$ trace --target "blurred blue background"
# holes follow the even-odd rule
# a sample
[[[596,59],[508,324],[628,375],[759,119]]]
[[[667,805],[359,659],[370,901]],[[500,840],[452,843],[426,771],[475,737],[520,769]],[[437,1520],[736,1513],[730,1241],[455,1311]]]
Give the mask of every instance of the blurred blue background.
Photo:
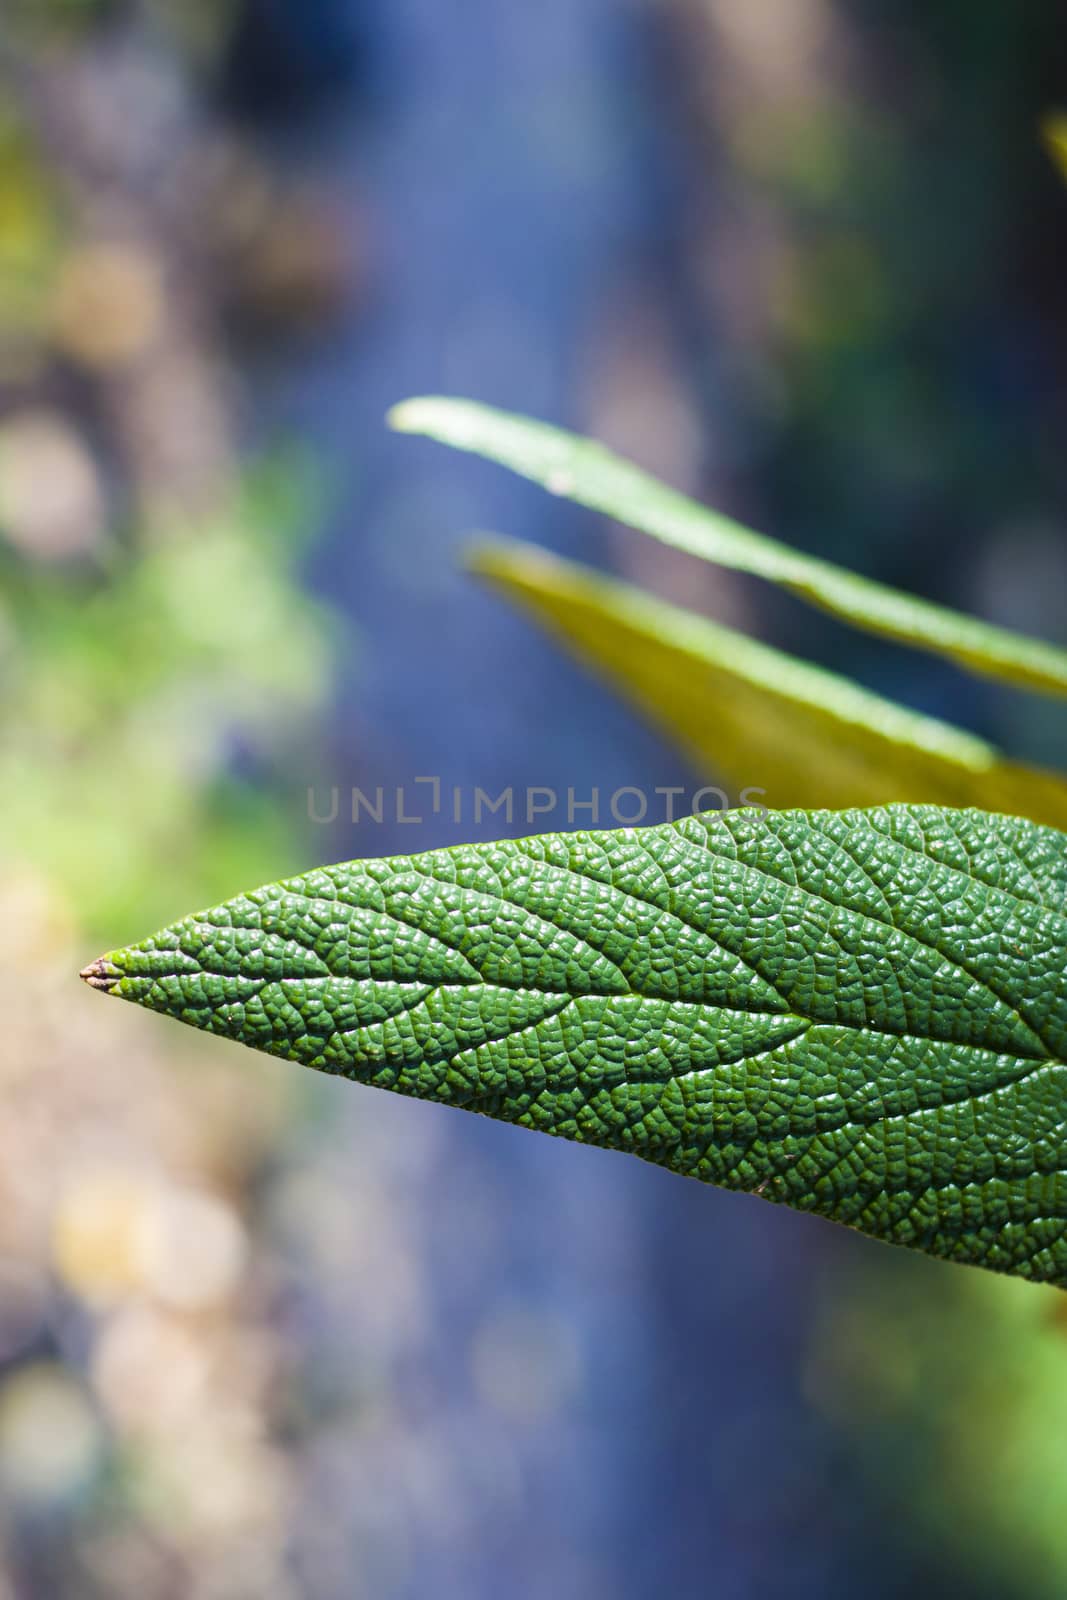
[[[71,980],[83,960],[205,902],[321,860],[404,851],[507,830],[502,818],[431,814],[419,776],[462,791],[712,784],[461,570],[470,531],[495,528],[591,560],[984,733],[1025,759],[1067,763],[1063,715],[842,629],[740,578],[703,569],[470,460],[385,431],[385,409],[411,393],[457,392],[594,433],[666,479],[795,545],[1027,631],[1067,641],[1067,194],[1038,126],[1067,96],[1067,34],[1052,8],[823,0],[543,0],[532,8],[406,0],[1,0],[0,52],[0,1098],[0,1600],[323,1600],[497,1597],[1061,1595],[1067,1582],[1067,1323],[1056,1295],[897,1255],[829,1226],[615,1157],[288,1069],[101,1003]],[[350,818],[351,788],[404,790],[420,823]]]

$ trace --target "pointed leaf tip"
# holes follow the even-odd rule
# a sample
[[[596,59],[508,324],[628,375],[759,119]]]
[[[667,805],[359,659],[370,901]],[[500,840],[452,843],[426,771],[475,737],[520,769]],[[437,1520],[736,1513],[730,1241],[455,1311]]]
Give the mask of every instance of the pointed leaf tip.
[[[418,431],[422,424],[422,403],[418,398],[396,403],[386,412],[386,423],[393,430],[399,432]]]
[[[99,957],[84,968],[78,976],[91,987],[106,993],[111,991],[119,981],[121,975],[118,969],[105,957]]]

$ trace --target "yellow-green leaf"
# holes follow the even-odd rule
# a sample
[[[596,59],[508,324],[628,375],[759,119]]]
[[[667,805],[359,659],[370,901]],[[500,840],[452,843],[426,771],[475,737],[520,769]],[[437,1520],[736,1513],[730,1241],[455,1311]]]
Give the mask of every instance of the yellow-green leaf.
[[[841,678],[583,567],[519,542],[501,540],[480,544],[470,556],[470,566],[628,696],[638,708],[680,742],[697,763],[743,788],[761,787],[770,806],[862,806],[890,800],[980,806],[1067,828],[1067,779],[1009,761],[991,745],[944,722],[911,711]]]

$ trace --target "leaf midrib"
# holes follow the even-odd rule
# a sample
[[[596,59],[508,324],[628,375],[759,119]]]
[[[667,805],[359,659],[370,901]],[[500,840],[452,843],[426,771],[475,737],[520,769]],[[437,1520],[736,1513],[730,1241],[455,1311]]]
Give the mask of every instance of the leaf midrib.
[[[494,988],[516,993],[542,994],[569,1000],[588,998],[624,1000],[629,999],[666,1005],[690,1007],[699,1011],[724,1011],[740,1017],[768,1017],[794,1021],[803,1029],[814,1027],[838,1027],[850,1035],[870,1033],[885,1037],[932,1045],[937,1044],[998,1058],[1028,1060],[1037,1065],[1063,1065],[1059,1056],[1050,1050],[1042,1039],[1035,1033],[1041,1048],[1040,1053],[1020,1049],[1007,1051],[965,1040],[886,1026],[867,1018],[860,1024],[830,1019],[821,1019],[803,1016],[787,1003],[775,985],[728,945],[719,946],[774,991],[783,1001],[784,1011],[769,1011],[765,1008],[750,1008],[725,1002],[694,1000],[636,989],[629,985],[614,993],[600,991],[592,988],[576,993],[572,990],[555,988],[543,983],[531,984],[498,979],[492,980],[478,974],[468,979],[459,978],[429,986],[427,993],[448,989],[477,988]],[[287,976],[265,975],[254,982],[255,986],[249,993],[258,994],[265,987],[272,984],[299,985],[334,983],[389,982],[399,987],[428,988],[417,980],[358,978],[328,968],[325,975],[312,974]],[[628,890],[624,891],[569,868],[558,869],[600,888],[613,887],[617,892],[697,933],[703,932],[688,920]],[[395,924],[433,939],[471,965],[464,953],[437,934],[430,934],[416,923],[407,921],[391,909],[375,910],[374,914],[386,917]],[[494,894],[487,890],[473,890],[467,887],[464,894],[475,893],[488,900],[496,899],[516,910],[526,910],[519,903],[502,894]],[[797,885],[792,885],[772,874],[764,873],[772,881],[784,885],[836,909],[831,901],[826,901]],[[218,972],[196,957],[198,968],[203,975],[225,980],[236,976],[231,972]],[[287,897],[302,898],[327,904],[322,898],[287,885],[285,891]],[[609,963],[618,972],[616,965],[586,934],[581,940],[589,949]],[[982,981],[961,968],[957,969],[978,984]],[[872,918],[878,925],[890,927],[899,934],[903,931]],[[935,948],[923,946],[941,959],[946,960]],[[440,881],[431,873],[422,873],[428,881]],[[180,977],[184,975],[175,971],[171,976]],[[367,910],[366,906],[351,908]],[[624,980],[624,975],[619,971],[619,978]],[[758,867],[752,871],[763,872]],[[948,965],[957,965],[949,960]]]

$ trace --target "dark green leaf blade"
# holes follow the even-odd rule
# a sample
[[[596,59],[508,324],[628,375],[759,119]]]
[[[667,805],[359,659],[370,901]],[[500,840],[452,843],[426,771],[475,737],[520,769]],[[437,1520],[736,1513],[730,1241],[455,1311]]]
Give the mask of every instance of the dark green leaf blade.
[[[327,868],[241,896],[94,963],[83,975],[97,986],[193,1025],[326,1072],[644,1157],[678,1172],[796,1206],[938,1256],[1067,1287],[1067,835],[1017,818],[919,805],[859,811],[713,813],[657,827],[534,837]]]

